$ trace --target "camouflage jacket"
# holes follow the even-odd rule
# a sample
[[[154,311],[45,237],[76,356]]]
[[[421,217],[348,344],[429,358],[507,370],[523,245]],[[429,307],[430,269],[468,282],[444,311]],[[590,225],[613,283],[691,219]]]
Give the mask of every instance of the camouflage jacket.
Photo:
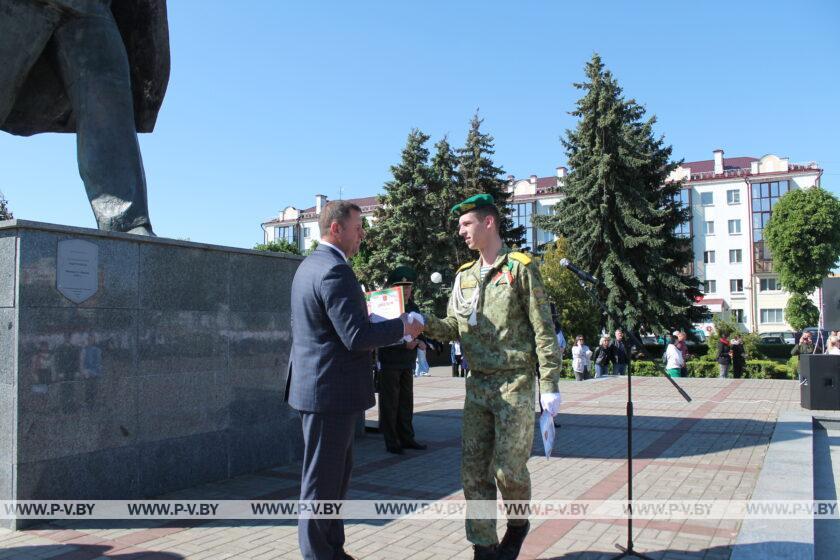
[[[426,335],[444,341],[460,338],[463,350],[471,370],[488,373],[516,370],[533,370],[539,363],[541,392],[558,392],[558,382],[560,375],[561,353],[554,333],[549,304],[538,268],[528,256],[503,247],[491,269],[482,280],[480,260],[468,263],[461,267],[456,278],[456,287],[460,286],[460,299],[454,290],[449,302],[446,318],[427,317]],[[476,290],[480,290],[475,307],[476,325],[470,325],[471,306],[462,304],[471,300]]]

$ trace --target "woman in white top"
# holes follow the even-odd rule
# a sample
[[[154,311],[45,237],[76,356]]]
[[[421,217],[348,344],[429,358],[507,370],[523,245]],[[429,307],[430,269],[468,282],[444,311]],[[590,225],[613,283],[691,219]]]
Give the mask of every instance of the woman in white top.
[[[588,373],[592,351],[585,344],[583,335],[578,335],[575,340],[575,344],[572,348],[572,365],[576,380],[578,381],[588,379]]]
[[[666,371],[669,377],[681,377],[681,368],[685,365],[685,361],[682,352],[675,346],[676,338],[672,336],[668,345],[665,353],[666,367]]]
[[[840,355],[840,337],[835,335],[831,335],[828,340],[828,348],[826,353],[832,355]]]

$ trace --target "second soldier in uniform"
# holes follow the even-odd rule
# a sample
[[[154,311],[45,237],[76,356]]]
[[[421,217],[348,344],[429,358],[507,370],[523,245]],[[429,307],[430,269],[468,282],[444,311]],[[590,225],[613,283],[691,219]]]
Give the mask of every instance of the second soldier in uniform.
[[[403,455],[405,449],[425,450],[427,446],[416,441],[413,426],[413,385],[418,339],[402,343],[378,349],[378,361],[380,365],[379,380],[379,426],[384,438],[387,452]],[[402,286],[406,312],[419,311],[411,296],[413,284],[416,278],[416,271],[408,266],[402,265],[397,267],[389,274],[386,282],[388,286]]]
[[[461,266],[455,280],[446,318],[427,317],[425,334],[440,341],[460,338],[464,355],[469,362],[462,428],[462,480],[466,500],[496,500],[497,485],[505,501],[528,501],[532,497],[527,462],[532,448],[534,428],[534,368],[538,364],[542,407],[555,415],[559,407],[560,350],[554,332],[549,304],[537,266],[528,256],[505,247],[499,233],[500,216],[491,196],[483,194],[472,197],[453,207],[452,212],[459,215],[459,232],[469,248],[480,253],[479,259]],[[498,541],[495,519],[468,518],[466,522],[467,539],[474,544],[474,559],[479,560],[512,560],[517,557],[529,527],[528,519],[509,519],[502,543]]]

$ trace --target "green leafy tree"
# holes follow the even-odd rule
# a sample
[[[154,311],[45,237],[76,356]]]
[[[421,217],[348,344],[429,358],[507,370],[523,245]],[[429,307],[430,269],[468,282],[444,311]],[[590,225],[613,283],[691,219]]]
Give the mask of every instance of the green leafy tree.
[[[369,231],[367,242],[368,256],[359,265],[357,273],[364,284],[370,289],[382,286],[389,272],[398,265],[409,265],[419,273],[413,290],[415,302],[424,310],[430,310],[434,305],[437,286],[432,285],[430,278],[432,263],[428,233],[431,228],[429,202],[427,196],[432,179],[432,173],[429,164],[429,150],[425,147],[430,137],[418,129],[413,129],[408,136],[406,144],[402,151],[400,163],[391,167],[393,179],[384,185],[384,194],[379,196],[380,205],[375,212],[375,221]]]
[[[819,310],[808,296],[800,293],[793,293],[789,299],[785,309],[785,319],[795,331],[800,331],[807,327],[817,325],[819,321]]]
[[[254,250],[284,253],[288,253],[296,255],[300,255],[301,253],[297,246],[294,245],[284,239],[276,239],[266,243],[258,244],[254,246]]]
[[[757,349],[761,339],[757,333],[743,333],[738,325],[734,320],[717,317],[713,320],[714,332],[710,333],[707,339],[708,351],[705,359],[715,360],[717,356],[717,349],[719,340],[721,335],[730,338],[736,334],[740,333],[744,347],[746,359],[760,359],[764,358],[763,354]]]
[[[7,201],[1,191],[0,193],[0,221],[13,219],[14,217],[11,211],[9,210]]]
[[[503,241],[513,247],[519,247],[530,242],[524,239],[525,231],[524,226],[516,226],[511,217],[513,210],[510,204],[513,195],[508,190],[504,170],[493,162],[492,157],[495,153],[494,138],[490,135],[481,131],[482,120],[476,112],[470,122],[470,126],[464,147],[457,150],[460,185],[459,190],[463,198],[482,193],[491,194],[502,216],[500,231]]]
[[[317,240],[312,240],[310,244],[308,249],[305,250],[303,254],[307,256],[311,255],[319,245],[319,241]],[[366,220],[364,224],[363,222],[363,228],[367,229],[367,225]]]
[[[368,290],[373,289],[368,287],[362,274],[368,265],[371,257],[370,242],[368,237],[372,227],[367,218],[363,218],[362,223],[362,228],[365,232],[365,238],[363,239],[357,254],[350,258],[350,264],[363,286]],[[314,251],[317,246],[317,241],[314,241],[311,250]]]
[[[573,343],[573,337],[579,334],[583,334],[589,346],[593,348],[597,341],[597,336],[602,325],[602,315],[600,310],[591,300],[579,283],[576,277],[564,267],[560,265],[560,260],[567,257],[568,251],[568,244],[564,238],[560,238],[553,243],[548,245],[539,267],[549,299],[556,305],[557,317],[570,345]]]
[[[574,130],[568,130],[562,141],[571,170],[561,190],[563,197],[554,216],[538,219],[537,224],[567,239],[569,259],[603,281],[598,293],[609,310],[622,319],[627,328],[637,331],[640,327],[657,331],[681,328],[687,331],[702,312],[692,304],[701,294],[698,281],[688,274],[688,265],[693,259],[690,241],[676,236],[675,227],[690,219],[690,210],[677,202],[681,184],[665,180],[678,163],[671,160],[672,148],[653,132],[655,117],[644,119],[646,110],[633,99],[625,99],[616,80],[596,53],[585,67],[587,81],[573,85],[584,92],[571,114],[579,119]],[[616,326],[608,320],[610,331]]]
[[[781,197],[772,211],[771,219],[764,230],[764,235],[771,251],[774,267],[778,271],[782,285],[793,294],[808,294],[818,288],[840,258],[840,203],[835,196],[819,187],[793,190]]]

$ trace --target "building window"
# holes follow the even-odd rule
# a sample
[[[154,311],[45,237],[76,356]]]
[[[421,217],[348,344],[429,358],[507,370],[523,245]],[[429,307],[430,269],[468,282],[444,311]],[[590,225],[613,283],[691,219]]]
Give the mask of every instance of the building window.
[[[705,251],[704,254],[704,263],[707,264],[714,264],[715,262],[715,251],[711,250],[713,251]]]
[[[679,193],[674,195],[674,202],[677,207],[681,209],[688,208],[690,207],[691,197],[691,190],[688,188],[682,188]],[[676,237],[687,238],[691,237],[691,224],[690,220],[680,224],[676,227],[674,232]]]
[[[735,219],[733,220],[728,220],[728,230],[730,235],[741,235],[741,219]]]
[[[538,228],[536,231],[538,248],[546,244],[555,241],[555,235],[550,231]],[[547,206],[543,206],[541,211],[537,211],[538,214],[544,216],[551,216],[556,215],[556,210],[555,205],[551,205]]]
[[[736,264],[742,262],[742,249],[733,249],[729,251],[729,260],[730,264]]]
[[[701,197],[701,206],[711,206],[714,204],[713,199],[713,192],[704,192],[700,193]]]
[[[704,235],[714,235],[714,222],[712,221],[705,221],[704,224]]]
[[[706,294],[711,294],[716,293],[716,280],[707,280],[703,282],[703,292]]]
[[[731,311],[734,322],[744,324],[746,323],[744,309],[732,309]]]
[[[740,189],[727,190],[727,203],[730,205],[735,205],[740,204]]]
[[[755,246],[755,260],[771,261],[769,248],[763,241],[763,231],[770,219],[771,213],[779,198],[792,189],[788,180],[763,183],[753,183],[751,187],[752,197],[752,217],[753,239]]]
[[[535,241],[534,240],[533,233],[534,229],[532,225],[532,221],[533,203],[517,203],[513,205],[513,211],[512,216],[514,227],[523,226],[525,229],[525,235],[523,240],[524,245],[533,249]]]
[[[298,244],[297,234],[298,228],[295,226],[285,226],[281,227],[275,227],[275,240],[284,240],[288,242],[293,245],[297,246]]]
[[[730,279],[730,292],[734,294],[743,293],[744,289],[743,283],[743,279]]]
[[[761,278],[760,281],[760,288],[759,288],[761,292],[772,291],[780,291],[782,288],[780,283],[778,279],[774,277],[775,278]]]
[[[764,324],[771,323],[784,323],[784,310],[779,308],[773,309],[760,309],[760,323]]]
[[[311,237],[311,228],[308,227],[304,227],[303,230],[303,236],[304,238],[308,238]]]

